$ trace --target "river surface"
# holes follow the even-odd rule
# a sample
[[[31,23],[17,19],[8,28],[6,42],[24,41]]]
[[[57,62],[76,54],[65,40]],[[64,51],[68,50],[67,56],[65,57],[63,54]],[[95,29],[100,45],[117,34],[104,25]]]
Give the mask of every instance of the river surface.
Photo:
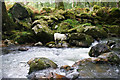
[[[48,58],[55,62],[58,66],[59,67],[65,65],[70,65],[70,66],[74,64],[75,62],[80,60],[82,59],[89,58],[88,52],[90,51],[91,47],[97,44],[99,42],[95,42],[88,48],[54,48],[40,47],[36,47],[24,46],[30,49],[27,51],[15,51],[21,46],[15,46],[9,47],[2,52],[5,55],[1,55],[0,58],[0,63],[1,61],[0,65],[3,65],[1,66],[0,67],[0,79],[1,77],[4,78],[27,78],[28,76],[29,69],[29,65],[27,63],[31,58],[44,57]],[[106,65],[105,63],[105,65],[93,66],[92,64],[93,68],[93,72],[91,72],[91,69],[89,69],[89,65],[86,69],[85,67],[86,71],[83,73],[87,74],[89,71],[90,75],[91,73],[95,74],[97,75],[93,76],[95,75],[91,76],[88,77],[97,77],[102,76],[104,79],[104,77],[109,78],[114,77],[118,77],[120,73],[119,70],[120,72],[120,67],[112,66],[111,67]],[[38,75],[43,75],[43,73],[45,74],[47,72],[57,72],[58,74],[65,75],[64,73],[60,73],[62,72],[58,69],[54,70],[55,69],[45,69],[47,70],[43,70],[37,71],[39,72],[35,74]],[[99,43],[105,43],[107,42],[106,38],[105,40],[103,40]],[[94,67],[95,68],[100,71],[99,73],[94,71]],[[120,39],[116,39],[115,37],[115,41]],[[10,53],[9,50],[12,50]],[[10,54],[5,54],[5,53],[9,53]],[[102,71],[103,73],[100,72]],[[110,40],[109,38],[108,40]],[[118,52],[120,52],[119,50]]]
[[[50,59],[55,62],[58,66],[66,65],[70,65],[70,66],[74,64],[76,61],[86,58],[90,57],[88,55],[88,53],[91,47],[87,48],[54,48],[38,47],[29,47],[29,50],[27,51],[14,51],[9,53],[9,54],[2,55],[1,54],[0,59],[2,59],[2,77],[5,78],[26,78],[27,74],[28,76],[29,69],[29,65],[26,63],[32,58],[41,57],[45,57]],[[94,45],[97,43],[95,42],[93,45]]]

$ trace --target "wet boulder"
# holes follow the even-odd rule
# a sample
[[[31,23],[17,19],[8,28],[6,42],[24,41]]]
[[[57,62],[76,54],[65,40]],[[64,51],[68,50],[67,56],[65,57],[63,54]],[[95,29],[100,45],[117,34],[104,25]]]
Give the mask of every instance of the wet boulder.
[[[107,52],[109,53],[105,53],[99,56],[98,57],[98,58],[102,58],[107,60],[108,63],[115,65],[120,64],[120,58],[117,54],[112,52]]]
[[[43,46],[42,42],[38,42],[33,45],[35,46]]]
[[[54,48],[56,46],[54,41],[53,41],[46,43],[46,45],[45,46],[50,48]]]
[[[69,71],[71,68],[72,67],[68,65],[64,65],[59,68],[62,69],[66,71]]]
[[[110,39],[107,43],[108,46],[111,47],[115,44],[116,44],[116,42],[111,40]]]
[[[65,41],[58,41],[58,43],[56,45],[54,41],[52,41],[47,43],[46,42],[46,46],[50,48],[56,48],[54,47],[59,48],[65,48],[69,47],[69,43],[68,43]]]
[[[116,44],[113,45],[112,48],[113,51],[117,51],[120,52],[120,40],[116,41]]]
[[[94,46],[90,49],[89,54],[90,57],[97,57],[102,54],[108,52],[110,52],[110,47],[108,45],[104,44],[98,44]]]
[[[70,41],[69,42],[71,46],[84,47],[89,47],[92,43],[94,41],[92,37],[83,33],[72,33],[69,37]]]
[[[41,57],[42,58],[38,58],[32,59],[28,61],[28,65],[30,66],[29,73],[29,74],[35,71],[41,70],[44,69],[51,67],[52,68],[57,68],[57,64],[56,64],[51,60],[47,58]]]
[[[19,49],[18,47],[18,51],[26,51],[30,49],[24,47],[20,47]]]
[[[77,62],[74,62],[76,63],[72,66],[76,68],[78,73],[79,73],[79,77],[82,78],[111,78],[115,77],[118,78],[119,76],[119,67],[117,65],[113,65],[109,64],[108,60],[106,59],[108,58],[102,58],[98,57],[100,58],[89,58],[81,60]]]

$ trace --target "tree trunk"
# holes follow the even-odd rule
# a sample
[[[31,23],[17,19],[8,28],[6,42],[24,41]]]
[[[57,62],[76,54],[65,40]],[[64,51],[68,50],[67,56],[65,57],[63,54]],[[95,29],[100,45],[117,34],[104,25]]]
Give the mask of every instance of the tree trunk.
[[[64,7],[63,0],[55,0],[55,9],[63,9],[64,11]]]
[[[118,1],[117,4],[117,8],[119,8],[119,5],[120,1]]]

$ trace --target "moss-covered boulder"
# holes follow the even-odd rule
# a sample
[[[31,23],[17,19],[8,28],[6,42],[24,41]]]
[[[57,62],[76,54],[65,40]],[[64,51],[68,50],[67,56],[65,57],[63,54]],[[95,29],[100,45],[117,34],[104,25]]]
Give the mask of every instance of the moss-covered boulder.
[[[95,11],[99,9],[101,7],[97,5],[94,5],[93,7],[93,11]]]
[[[17,23],[19,27],[16,27],[16,29],[18,29],[21,30],[19,29],[24,30],[30,30],[31,29],[32,21],[33,14],[32,10],[24,5],[25,4],[19,3],[15,3],[12,8],[9,9],[9,15],[10,13],[15,23],[16,22]]]
[[[94,39],[101,38],[106,38],[108,36],[106,31],[102,28],[101,28],[94,26],[85,26],[87,27],[83,27],[85,28],[81,30],[84,30],[82,32],[86,34],[91,35]]]
[[[115,24],[119,25],[120,21],[120,15],[119,17],[120,13],[120,9],[116,8],[112,8],[109,12],[108,18],[107,19],[107,23],[111,24]]]
[[[53,33],[54,33],[48,26],[47,21],[41,20],[37,20],[33,22],[33,28],[32,28],[36,34],[35,35],[35,40],[40,41],[44,44],[46,44],[48,42],[53,41]]]
[[[107,19],[109,12],[107,8],[105,7],[103,7],[101,8],[96,11],[96,15],[99,21],[103,22],[104,24],[107,20]]]
[[[32,31],[33,32],[28,31],[24,31],[14,30],[13,29],[12,34],[14,34],[9,37],[15,41],[20,44],[31,43],[36,41],[34,38],[34,32]]]
[[[30,67],[29,72],[29,74],[35,71],[41,70],[44,69],[51,67],[52,68],[57,68],[57,64],[56,64],[51,60],[47,58],[41,57],[42,58],[37,58],[29,60],[28,63]]]
[[[94,41],[92,37],[83,33],[73,33],[69,36],[70,42],[69,40],[70,45],[80,47],[89,47],[92,43]]]
[[[108,45],[104,44],[98,44],[94,46],[90,49],[89,54],[90,57],[97,57],[102,54],[108,52],[110,52],[110,47]]]
[[[70,23],[64,22],[62,22],[58,25],[57,32],[62,33],[64,33],[69,32],[67,31],[71,28]]]
[[[10,8],[9,12],[12,14],[13,18],[16,18],[21,20],[22,19],[30,17],[32,14],[30,11],[30,9],[27,9],[24,4],[20,3],[15,3],[12,8]]]
[[[76,18],[75,13],[73,10],[66,10],[66,12],[64,14],[65,18],[74,19]]]
[[[118,8],[112,8],[109,13],[110,13],[110,15],[111,17],[120,18],[119,14],[120,16],[120,9]]]
[[[116,25],[110,25],[106,27],[104,27],[109,34],[112,34],[120,36],[120,26]]]

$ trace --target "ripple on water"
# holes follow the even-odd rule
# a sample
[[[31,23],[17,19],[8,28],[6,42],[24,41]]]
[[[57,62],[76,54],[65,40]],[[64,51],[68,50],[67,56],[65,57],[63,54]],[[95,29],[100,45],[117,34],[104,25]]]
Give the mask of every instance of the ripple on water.
[[[28,61],[32,58],[40,57],[44,57],[48,58],[52,60],[56,63],[58,64],[58,66],[66,65],[70,65],[74,64],[74,62],[81,59],[87,58],[89,57],[88,54],[88,50],[89,52],[90,48],[49,48],[43,47],[45,48],[35,47],[31,47],[29,50],[24,52],[16,51],[16,54],[11,54],[13,53],[7,54],[2,56],[3,62],[3,69],[2,67],[3,73],[3,77],[8,78],[27,78],[25,77],[29,74],[27,74],[29,70],[29,65],[28,67],[27,61]]]

